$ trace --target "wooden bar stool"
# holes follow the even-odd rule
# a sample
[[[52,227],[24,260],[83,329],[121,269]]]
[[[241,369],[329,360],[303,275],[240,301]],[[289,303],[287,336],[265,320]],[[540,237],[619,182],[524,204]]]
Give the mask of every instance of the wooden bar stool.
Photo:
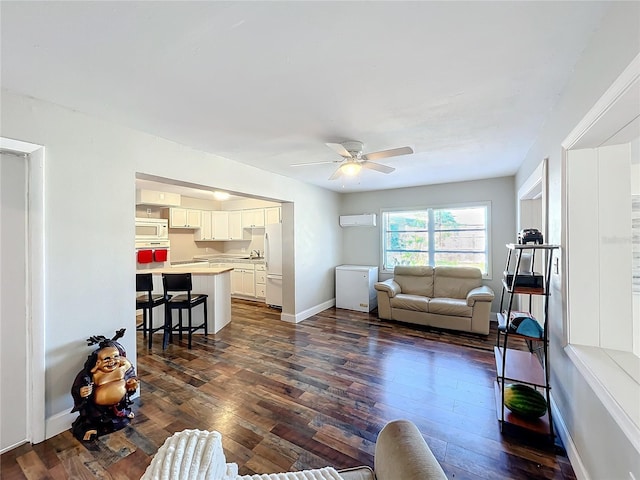
[[[153,294],[153,282],[151,273],[146,273],[142,274],[136,274],[136,293],[145,292],[141,295],[136,295],[136,309],[143,309],[143,322],[135,327],[137,331],[142,331],[144,338],[148,338],[148,348],[152,349],[152,342],[153,334],[158,331],[164,329],[164,325],[159,327],[154,327],[153,320],[153,308],[165,304],[167,299],[164,294]]]
[[[188,333],[188,348],[192,349],[192,333],[203,328],[205,337],[208,335],[207,324],[207,294],[192,293],[192,277],[191,273],[182,273],[170,274],[164,273],[162,274],[165,297],[169,295],[169,292],[182,292],[168,299],[165,305],[165,329],[163,343],[163,348],[166,348],[167,343],[175,330],[179,335],[180,340],[184,331]],[[204,310],[204,322],[196,327],[192,323],[192,309],[202,303]],[[188,310],[188,325],[183,327],[182,312],[183,308]],[[172,315],[172,311],[177,308],[179,315],[179,319],[177,324],[173,326]]]

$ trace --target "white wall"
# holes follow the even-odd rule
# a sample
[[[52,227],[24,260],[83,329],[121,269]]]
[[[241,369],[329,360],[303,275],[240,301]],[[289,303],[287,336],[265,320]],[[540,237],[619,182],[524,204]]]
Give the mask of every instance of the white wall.
[[[3,90],[1,108],[1,136],[44,145],[46,150],[45,173],[45,246],[47,261],[45,274],[46,372],[45,416],[47,420],[47,438],[69,427],[72,400],[69,392],[73,379],[92,350],[84,340],[93,334],[112,335],[119,328],[124,327],[128,330],[121,342],[135,365],[135,324],[134,285],[135,259],[131,252],[134,236],[135,196],[135,172],[203,185],[202,179],[215,179],[215,184],[206,186],[293,202],[282,216],[288,227],[288,247],[285,251],[285,303],[282,314],[300,320],[308,312],[333,299],[333,269],[339,262],[342,235],[337,224],[340,198],[337,194],[208,154],[156,137],[138,132],[45,102]]]
[[[562,215],[562,198],[561,143],[606,90],[640,51],[640,2],[614,2],[576,66],[570,81],[516,176],[516,188],[520,187],[543,158],[549,157],[549,242],[561,244],[564,219]],[[630,479],[629,472],[634,472],[636,478],[640,478],[640,455],[609,414],[565,352],[564,345],[566,319],[563,318],[562,276],[561,272],[552,278],[552,289],[549,306],[550,324],[550,349],[552,394],[564,421],[571,442],[569,446],[573,465],[579,478]]]
[[[506,260],[505,244],[515,242],[517,238],[515,205],[513,199],[515,194],[514,185],[514,177],[503,177],[491,179],[400,189],[344,194],[341,210],[341,214],[378,213],[377,227],[343,227],[343,252],[342,263],[381,266],[381,227],[380,210],[386,208],[416,208],[452,204],[486,201],[491,201],[491,220],[492,279],[482,282],[492,287],[497,297],[492,304],[492,311],[497,312],[499,308],[499,299],[501,288],[501,279]],[[382,279],[389,276],[380,275]]]

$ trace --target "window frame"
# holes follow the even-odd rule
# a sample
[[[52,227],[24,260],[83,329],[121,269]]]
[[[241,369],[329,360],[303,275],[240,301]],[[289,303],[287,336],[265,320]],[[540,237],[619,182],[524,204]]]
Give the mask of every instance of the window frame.
[[[381,222],[380,229],[380,259],[381,273],[389,274],[393,274],[393,269],[387,269],[385,263],[386,252],[387,214],[395,212],[409,212],[430,211],[450,209],[460,209],[478,207],[485,207],[485,230],[486,238],[485,247],[486,265],[487,271],[482,274],[483,280],[492,280],[492,259],[491,236],[492,225],[491,220],[491,201],[479,201],[477,202],[469,202],[448,204],[437,204],[425,206],[382,208],[380,211]],[[428,215],[429,220],[428,224],[429,246],[428,252],[430,260],[434,258],[435,252],[433,239],[436,232],[433,230],[433,214]]]

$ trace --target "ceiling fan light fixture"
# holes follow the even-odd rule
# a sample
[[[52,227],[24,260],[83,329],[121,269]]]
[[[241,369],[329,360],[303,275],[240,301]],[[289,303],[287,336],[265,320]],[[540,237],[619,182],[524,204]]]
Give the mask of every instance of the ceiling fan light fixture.
[[[341,167],[342,173],[345,175],[350,176],[354,176],[358,174],[362,167],[359,163],[355,162],[345,162]]]

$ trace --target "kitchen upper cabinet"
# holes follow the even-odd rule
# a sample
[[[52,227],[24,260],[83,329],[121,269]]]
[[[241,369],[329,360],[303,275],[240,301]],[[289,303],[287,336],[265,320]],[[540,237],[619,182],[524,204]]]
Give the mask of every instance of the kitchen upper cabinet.
[[[247,228],[264,227],[265,223],[265,216],[263,207],[258,209],[254,209],[242,210],[242,224],[243,228]]]
[[[201,211],[201,225],[200,229],[194,232],[194,240],[199,241],[212,240],[212,220],[211,211]]]
[[[266,266],[263,264],[256,264],[255,267],[255,297],[264,299],[266,296]]]
[[[269,207],[264,209],[265,225],[272,224],[281,223],[281,207]]]
[[[179,194],[142,189],[136,189],[136,205],[146,205],[163,206],[167,207],[172,206],[181,206],[181,197]]]
[[[180,208],[169,208],[169,228],[176,228],[199,229],[201,226],[201,211],[199,210]]]
[[[229,212],[225,211],[211,211],[212,227],[212,240],[230,240],[229,231]]]
[[[230,240],[243,240],[242,211],[228,211],[228,231]]]
[[[218,241],[243,240],[242,215],[242,211],[201,211],[201,217],[202,217],[200,229],[193,234],[196,241]]]

